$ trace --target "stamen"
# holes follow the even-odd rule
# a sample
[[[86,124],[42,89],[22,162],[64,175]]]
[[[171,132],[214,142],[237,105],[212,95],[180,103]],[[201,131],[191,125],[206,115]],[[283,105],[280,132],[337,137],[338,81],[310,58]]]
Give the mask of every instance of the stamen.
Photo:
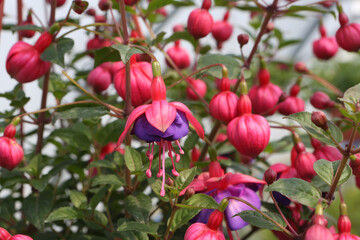
[[[158,178],[162,176],[163,174],[163,170],[161,168],[161,156],[162,142],[162,138],[160,143],[158,143],[159,147],[159,170],[157,174],[157,176]]]
[[[150,147],[151,143],[149,143],[147,153],[146,151],[146,156],[149,157],[150,155]]]
[[[179,148],[179,152],[180,154],[184,154],[184,151],[182,149],[178,140],[175,141],[177,145]]]
[[[172,147],[171,142],[168,142],[168,146],[169,152],[168,151],[169,156],[171,159],[173,168],[172,170],[172,174],[177,177],[178,175],[179,177],[179,173],[177,172],[175,167],[173,158],[172,153]]]
[[[149,149],[148,150],[147,153],[146,153],[149,158],[149,167],[146,172],[147,177],[150,178],[151,178],[152,174],[151,171],[151,167],[153,159],[153,152],[154,146],[154,142],[150,143],[149,146],[150,149],[150,144],[152,145],[151,152],[151,154],[148,155],[148,153],[150,153]]]
[[[154,142],[150,143],[152,144],[151,149],[151,154],[149,156],[149,160],[152,161],[153,159],[154,154],[153,156],[154,146]],[[150,146],[150,145],[149,144],[149,146]]]
[[[176,162],[177,164],[180,160],[180,155],[176,153],[172,145],[170,143],[171,149],[175,154]]]
[[[163,148],[162,157],[162,168],[164,172],[165,169],[165,144],[162,144],[162,140],[163,141],[161,138],[161,144]],[[164,187],[165,183],[165,173],[162,174],[163,179],[162,180],[162,184],[160,194],[161,196],[165,196],[165,191]]]

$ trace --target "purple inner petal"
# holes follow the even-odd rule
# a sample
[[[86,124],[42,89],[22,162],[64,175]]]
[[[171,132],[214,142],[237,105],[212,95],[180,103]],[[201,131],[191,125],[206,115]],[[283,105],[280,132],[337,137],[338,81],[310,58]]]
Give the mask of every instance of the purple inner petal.
[[[174,122],[170,126],[164,133],[154,127],[150,124],[146,118],[145,114],[143,114],[135,121],[134,126],[130,133],[135,135],[139,138],[147,142],[158,142],[162,139],[169,141],[177,140],[187,135],[189,130],[189,124],[187,119],[185,115],[182,111],[177,111],[176,116]]]

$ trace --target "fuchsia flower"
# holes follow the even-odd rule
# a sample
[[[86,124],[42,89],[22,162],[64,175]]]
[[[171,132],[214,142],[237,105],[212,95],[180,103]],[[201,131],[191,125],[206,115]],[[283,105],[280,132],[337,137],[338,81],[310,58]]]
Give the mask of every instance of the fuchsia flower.
[[[349,24],[349,20],[347,15],[343,12],[341,8],[338,4],[339,12],[340,12],[339,16],[339,20],[341,27],[337,30],[336,35],[336,39],[339,46],[347,51],[354,52],[358,52],[360,48],[360,24],[356,23],[353,23]]]
[[[279,104],[279,108],[278,109],[279,113],[283,114],[284,115],[289,115],[295,113],[304,111],[305,107],[305,105],[304,100],[298,97],[297,96],[300,90],[300,87],[298,83],[297,83],[293,85],[290,90],[290,96],[288,96],[285,100]]]
[[[183,69],[189,67],[190,65],[190,57],[186,49],[182,48],[180,45],[180,40],[176,40],[178,41],[175,41],[175,46],[172,47],[167,50],[167,54],[168,54],[170,58],[179,69]],[[174,68],[172,66],[166,58],[166,63],[170,68]]]
[[[250,176],[238,173],[233,174],[229,173],[224,174],[224,172],[217,161],[211,163],[209,167],[209,172],[202,172],[197,178],[192,181],[188,187],[180,193],[184,194],[187,188],[193,188],[197,192],[202,192],[211,196],[219,203],[225,198],[232,196],[239,197],[253,204],[255,207],[260,208],[261,204],[259,198],[255,192],[257,189],[257,184],[266,184],[265,181],[259,180]],[[230,199],[227,207],[224,212],[225,217],[228,225],[231,230],[237,230],[242,228],[248,224],[238,216],[233,217],[234,215],[246,210],[254,210],[242,202]],[[207,223],[210,215],[214,210],[204,209],[195,217],[195,221],[205,223]]]
[[[37,41],[34,46],[31,45],[22,41],[20,41],[13,45],[8,54],[6,61],[6,69],[10,76],[15,79],[20,83],[25,83],[30,82],[42,76],[49,70],[51,65],[50,62],[43,61],[40,56],[44,51],[52,42],[52,36],[49,32],[44,32]]]
[[[0,240],[34,240],[30,237],[25,235],[19,234],[12,236],[11,235],[8,231],[3,228],[0,227]]]
[[[0,240],[8,240],[11,236],[9,232],[5,229],[0,227]]]
[[[326,93],[322,92],[315,92],[310,99],[310,103],[316,108],[320,109],[324,109],[333,107],[335,104]]]
[[[65,4],[66,0],[56,0],[56,7],[60,7]],[[52,3],[52,0],[46,0],[47,3],[50,4]]]
[[[35,34],[36,32],[33,30],[21,30],[20,32],[19,30],[19,35],[20,35],[25,38],[32,38]],[[29,10],[26,20],[21,22],[19,25],[22,26],[30,25],[34,25],[32,19],[32,12],[33,11]]]
[[[88,55],[92,57],[94,57],[94,54],[91,52],[97,49],[99,49],[103,47],[111,46],[111,41],[108,39],[103,39],[98,37],[100,36],[96,35],[95,36],[95,37],[89,40],[88,40],[86,48],[88,52],[89,51]]]
[[[213,24],[213,19],[211,15],[208,11],[211,6],[211,0],[203,0],[202,7],[201,9],[196,9],[191,12],[188,18],[187,25],[188,30],[191,35],[196,39],[202,38],[206,36],[211,32]]]
[[[338,45],[336,41],[335,37],[327,37],[326,35],[326,31],[325,27],[321,25],[319,29],[321,36],[321,38],[313,42],[313,51],[316,57],[323,60],[327,60],[335,56],[338,50]]]
[[[314,138],[312,138],[311,141],[311,143],[314,149],[313,155],[315,156],[317,160],[322,159],[324,159],[332,162],[335,161],[340,160],[342,159],[342,155],[339,150],[335,147],[324,145],[318,140]]]
[[[202,80],[200,79],[196,79],[188,78],[187,80],[190,85],[196,90],[200,97],[204,97],[205,96],[207,91],[207,87],[206,83]],[[198,100],[199,98],[196,94],[191,88],[192,87],[187,86],[186,91],[187,97],[192,100]]]
[[[160,151],[159,158],[159,169],[157,177],[162,177],[161,197],[165,195],[165,191],[164,187],[165,181],[165,153],[167,149],[173,165],[172,173],[175,177],[179,175],[175,168],[172,154],[175,154],[176,162],[180,161],[180,155],[175,152],[172,144],[173,140],[178,145],[180,154],[184,154],[179,142],[179,138],[186,136],[189,130],[188,121],[192,124],[200,138],[204,139],[204,131],[200,124],[191,113],[187,106],[179,102],[166,102],[166,88],[163,80],[161,77],[161,72],[159,62],[153,62],[153,73],[154,77],[151,84],[151,91],[152,103],[150,104],[139,106],[131,113],[126,123],[125,128],[118,141],[118,146],[122,143],[127,133],[134,122],[134,125],[131,133],[135,135],[139,138],[149,143],[149,149],[147,153],[150,163],[149,169],[146,172],[147,177],[151,178],[151,165],[153,158],[153,151],[155,141],[159,146]]]
[[[227,21],[229,17],[229,11],[226,11],[226,12],[222,21],[218,21],[213,24],[212,30],[212,34],[215,39],[217,43],[217,48],[220,49],[222,48],[223,42],[224,42],[230,38],[232,33],[232,25],[229,23]]]
[[[333,235],[334,239],[335,240],[360,240],[360,237],[353,234],[351,234],[351,222],[347,214],[347,207],[345,203],[346,202],[341,202],[340,207],[340,216],[338,220],[337,227],[338,225],[338,232],[340,233]]]
[[[328,222],[326,218],[323,215],[323,209],[320,203],[316,207],[315,212],[315,216],[313,224],[310,228],[306,231],[304,239],[307,240],[332,240],[334,239],[332,234],[330,231],[327,227]]]
[[[14,125],[10,124],[5,128],[4,135],[3,137],[0,137],[0,167],[6,168],[10,171],[18,165],[23,159],[24,154],[23,151],[22,147],[17,143],[14,137],[16,133],[16,129]]]

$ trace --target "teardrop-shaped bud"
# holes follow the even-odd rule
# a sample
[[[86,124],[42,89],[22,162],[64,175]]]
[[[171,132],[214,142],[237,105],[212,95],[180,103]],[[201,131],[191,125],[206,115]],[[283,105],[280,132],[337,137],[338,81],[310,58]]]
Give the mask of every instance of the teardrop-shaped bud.
[[[87,81],[88,84],[93,87],[93,89],[97,92],[102,92],[106,90],[110,85],[112,81],[112,77],[110,69],[107,68],[102,64],[91,71],[88,76]]]
[[[194,9],[190,14],[188,18],[187,27],[190,34],[196,39],[202,38],[206,36],[211,32],[213,24],[213,19],[211,15],[208,11],[207,9]]]
[[[200,97],[204,97],[205,96],[207,91],[207,87],[206,83],[203,80],[199,79],[195,79],[189,78],[187,79],[189,83],[190,84],[191,84],[195,90],[196,90]],[[186,89],[186,93],[188,98],[192,100],[198,100],[199,98],[195,92],[188,86]]]
[[[212,212],[209,218],[207,225],[210,229],[215,230],[216,230],[221,226],[223,219],[223,212],[220,211],[216,209],[216,210]]]
[[[9,232],[3,228],[0,227],[0,240],[8,240],[11,236]]]
[[[315,156],[311,153],[307,152],[300,152],[297,157],[295,161],[295,167],[300,177],[305,180],[311,180],[316,174],[315,170],[314,170],[313,166],[316,161],[316,160]]]
[[[350,166],[352,169],[353,173],[356,177],[360,178],[360,153],[357,154],[351,157]]]
[[[239,115],[237,107],[238,97],[236,94],[230,91],[223,91],[213,96],[211,100],[209,105],[210,113],[214,118],[224,122],[227,123]]]
[[[216,21],[213,25],[211,33],[218,44],[226,41],[231,37],[232,31],[232,25],[225,20],[221,20],[223,21]]]
[[[352,23],[350,24],[344,25],[339,28],[336,33],[336,40],[340,47],[347,51],[352,52],[358,52],[360,48],[360,24],[356,23]]]
[[[14,140],[16,139],[5,137],[0,137],[0,166],[5,168],[9,170],[10,171],[18,165],[19,165],[22,160],[24,155],[22,147]]]
[[[320,109],[324,109],[328,108],[333,107],[335,103],[334,103],[326,93],[322,92],[315,92],[310,99],[310,103],[316,108]]]
[[[167,53],[176,66],[180,69],[182,69],[186,68],[190,66],[190,57],[186,49],[183,48],[179,46],[179,42],[176,42],[175,45],[167,50]],[[166,58],[166,63],[170,68],[174,68],[173,67]]]

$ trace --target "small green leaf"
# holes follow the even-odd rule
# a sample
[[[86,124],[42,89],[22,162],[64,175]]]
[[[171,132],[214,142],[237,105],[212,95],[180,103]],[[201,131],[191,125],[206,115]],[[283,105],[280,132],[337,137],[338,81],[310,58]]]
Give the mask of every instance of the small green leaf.
[[[276,224],[256,211],[248,210],[239,213],[234,216],[239,216],[245,221],[250,224],[260,228],[263,229],[269,229],[279,231],[283,231]],[[280,215],[280,214],[270,212],[262,211],[282,226],[286,228],[286,224]]]
[[[95,209],[96,207],[99,203],[104,197],[109,188],[109,187],[110,186],[106,185],[102,187],[101,187],[92,198],[90,202],[90,205],[91,209]]]
[[[140,171],[142,168],[142,164],[141,155],[134,149],[128,146],[125,147],[125,152],[124,156],[126,165],[131,172],[138,171]]]
[[[197,169],[198,168],[194,167],[193,168],[185,170],[179,173],[179,176],[176,178],[175,185],[178,190],[181,191],[187,187],[191,182],[194,178],[196,174]]]
[[[17,25],[11,26],[11,29],[13,32],[23,30],[30,30],[40,32],[44,31],[42,30],[44,29],[40,27],[35,25],[30,24],[28,25]]]
[[[56,122],[56,120],[61,119],[76,119],[80,118],[83,119],[87,119],[96,117],[100,117],[109,113],[109,110],[105,107],[98,106],[96,107],[91,107],[88,106],[84,107],[74,107],[70,109],[64,111],[58,112],[55,113],[53,122]]]
[[[339,98],[339,100],[343,102],[348,113],[350,118],[354,120],[359,122],[360,120],[360,115],[357,109],[357,106],[360,105],[360,84],[358,84],[354,86],[345,91],[343,98]]]
[[[327,160],[323,159],[319,159],[321,160],[317,160],[314,164],[314,169],[321,179],[327,183],[329,185],[331,185],[334,177],[336,173],[338,167],[341,161],[337,161],[331,162]],[[347,163],[343,171],[338,184],[342,184],[347,181],[350,177],[352,173],[352,171],[349,165]]]
[[[329,135],[326,131],[316,126],[311,120],[311,113],[307,112],[299,112],[290,115],[284,118],[288,118],[297,122],[312,136],[317,139],[329,145],[336,146]],[[329,130],[334,138],[340,144],[343,140],[343,135],[341,131],[333,122],[328,120],[327,122],[328,124]]]
[[[116,175],[112,174],[107,174],[109,175],[99,175],[95,177],[93,182],[92,185],[92,186],[103,185],[108,184],[118,186],[124,186],[125,184],[124,180],[120,178]]]
[[[229,79],[234,79],[239,77],[240,73],[240,63],[234,57],[230,56],[223,55],[217,54],[205,54],[207,55],[202,55],[199,60],[198,63],[197,69],[200,69],[213,64],[223,64],[228,68],[229,74]],[[217,78],[222,78],[222,69],[219,65],[214,67],[208,68],[208,69],[204,71]]]
[[[166,44],[172,42],[179,40],[185,40],[191,43],[194,47],[196,46],[196,42],[194,38],[188,31],[183,31],[185,32],[177,32],[173,33],[170,37],[164,40]]]
[[[315,207],[318,201],[321,197],[320,191],[310,183],[301,179],[295,178],[290,178],[288,179],[280,179],[276,181],[272,184],[267,187],[265,191],[269,192],[272,191],[276,191],[282,194],[290,199],[298,202],[304,205],[311,207]]]
[[[70,145],[72,145],[83,150],[88,150],[90,146],[91,143],[88,137],[82,132],[73,128],[60,128],[62,129],[57,129],[52,132],[51,135],[53,137],[59,137],[65,142]]]
[[[77,191],[71,191],[70,193],[70,197],[71,201],[76,208],[82,209],[86,209],[88,204],[87,205],[87,200],[86,196],[82,193]]]
[[[52,62],[61,66],[61,67],[65,67],[64,57],[65,53],[69,51],[73,48],[74,44],[73,40],[69,38],[60,38],[57,42],[53,42],[41,55],[40,58],[45,61]]]
[[[71,207],[63,207],[59,208],[50,213],[50,214],[47,219],[48,222],[63,220],[74,219],[78,219],[82,217],[83,216],[81,212],[81,211]]]
[[[134,216],[137,221],[146,222],[148,221],[150,211],[152,206],[152,202],[150,197],[142,193],[141,193],[136,196],[137,197],[129,195],[125,200],[125,206],[128,212],[133,216]]]
[[[164,197],[160,195],[161,185],[162,183],[160,179],[156,179],[155,177],[150,177],[152,178],[147,178],[149,184],[153,191],[157,196],[159,199],[165,202],[167,202],[169,201],[169,197],[167,193],[166,193]]]
[[[199,136],[196,134],[189,134],[184,144],[184,149],[188,150],[186,151],[191,151],[195,146],[195,145],[198,141],[199,140]]]
[[[87,169],[90,169],[96,167],[100,167],[112,169],[116,169],[116,165],[113,163],[109,161],[105,160],[98,160],[91,162],[87,167]]]
[[[143,223],[135,222],[123,222],[117,229],[117,231],[121,232],[122,231],[133,231],[131,230],[142,232],[153,234],[156,234],[156,230],[158,229],[155,229],[151,226],[147,225]]]
[[[172,224],[171,225],[170,230],[173,232],[180,227],[185,224],[189,222],[188,221],[195,217],[201,210],[202,209],[196,209],[182,208],[178,210],[175,213]]]
[[[177,204],[177,206],[182,208],[201,209],[217,209],[218,207],[218,203],[211,197],[205,194],[203,194],[199,193],[194,195],[183,203],[179,204]]]
[[[123,63],[129,62],[128,61],[133,54],[136,54],[143,53],[142,51],[136,48],[128,46],[128,45],[119,44],[115,44],[111,46],[113,49],[117,50],[120,54],[121,59]]]
[[[120,53],[111,47],[104,47],[96,50],[95,49],[94,56],[94,68],[105,62],[114,62],[121,61]]]

